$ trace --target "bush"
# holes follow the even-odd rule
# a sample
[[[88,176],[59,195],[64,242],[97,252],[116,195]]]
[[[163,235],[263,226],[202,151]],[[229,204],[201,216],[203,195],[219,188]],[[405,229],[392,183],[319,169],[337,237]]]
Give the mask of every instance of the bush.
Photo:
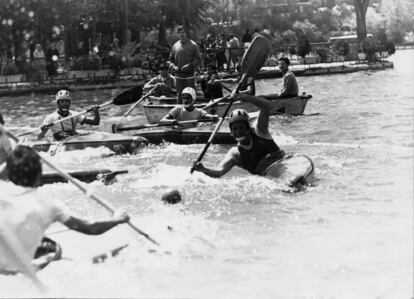
[[[373,38],[368,38],[367,36],[363,42],[363,51],[367,56],[368,62],[372,62],[376,60],[375,55],[377,48],[375,41]]]
[[[316,49],[316,53],[318,54],[321,59],[321,61],[322,63],[327,62],[327,59],[329,55],[329,49],[325,47],[320,47]]]
[[[9,75],[13,75],[18,74],[18,69],[15,64],[14,62],[6,62],[8,63],[4,65],[2,69],[2,74],[5,76]]]
[[[347,41],[341,40],[337,40],[335,44],[335,48],[338,54],[338,55],[347,56],[349,52],[349,43]]]
[[[311,50],[311,46],[309,42],[309,41],[306,36],[300,36],[298,40],[297,52],[299,56],[304,57],[308,54],[309,54]]]
[[[87,55],[88,56],[84,56],[76,58],[75,59],[73,63],[73,69],[76,70],[96,70],[100,69],[101,63],[99,57],[95,56]]]
[[[290,55],[295,55],[297,54],[297,50],[295,46],[291,45],[293,46],[289,46],[288,51]]]
[[[386,44],[386,50],[387,50],[389,55],[390,55],[394,54],[396,50],[395,45],[392,41],[388,41]]]

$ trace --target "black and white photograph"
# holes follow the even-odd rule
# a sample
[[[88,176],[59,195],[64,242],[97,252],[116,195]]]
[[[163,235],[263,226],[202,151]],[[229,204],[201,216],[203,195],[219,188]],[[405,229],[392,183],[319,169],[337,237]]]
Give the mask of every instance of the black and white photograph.
[[[414,0],[0,0],[0,298],[97,298],[356,299],[414,299]]]

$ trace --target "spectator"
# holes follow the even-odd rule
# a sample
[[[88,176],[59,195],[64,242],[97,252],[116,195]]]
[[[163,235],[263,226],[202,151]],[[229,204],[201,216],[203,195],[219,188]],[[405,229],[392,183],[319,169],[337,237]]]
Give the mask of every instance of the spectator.
[[[48,74],[48,76],[53,78],[57,73],[57,62],[59,55],[59,53],[56,47],[55,43],[50,43],[46,51],[46,56],[45,54],[46,62],[46,70]]]
[[[250,44],[252,40],[252,35],[250,34],[250,30],[248,29],[247,28],[244,34],[243,34],[241,42],[243,43],[244,47],[245,48],[247,49]]]
[[[45,69],[45,54],[41,45],[42,44],[37,43],[33,52],[34,64],[35,69],[41,74],[43,74]]]
[[[226,37],[224,33],[222,33],[218,39],[217,44],[216,58],[217,60],[217,67],[218,71],[223,71],[224,69],[224,64],[227,64],[227,60],[225,54],[225,53],[227,46]]]
[[[229,53],[228,70],[230,70],[231,63],[232,65],[233,63],[233,67],[235,70],[239,62],[239,42],[236,36],[234,35],[230,35],[231,38],[229,42]]]

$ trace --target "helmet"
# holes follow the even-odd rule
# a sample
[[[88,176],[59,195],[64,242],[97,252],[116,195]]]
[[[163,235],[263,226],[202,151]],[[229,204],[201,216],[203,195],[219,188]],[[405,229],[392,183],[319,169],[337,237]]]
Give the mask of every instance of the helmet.
[[[69,91],[65,90],[59,90],[55,97],[56,104],[59,100],[67,99],[71,101],[71,97]]]
[[[193,100],[193,103],[196,99],[196,93],[194,88],[190,87],[185,87],[187,88],[184,88],[181,94],[181,95],[186,94],[192,95],[191,96]]]
[[[247,121],[245,122],[249,123],[249,116],[247,112],[245,110],[241,109],[236,109],[232,111],[229,117],[229,125],[230,125],[235,122],[240,121]]]

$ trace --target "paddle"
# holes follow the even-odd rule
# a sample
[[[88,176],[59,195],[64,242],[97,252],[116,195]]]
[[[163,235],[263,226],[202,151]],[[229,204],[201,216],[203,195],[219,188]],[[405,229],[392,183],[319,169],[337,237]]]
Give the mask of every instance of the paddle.
[[[151,89],[143,96],[129,108],[127,112],[122,116],[127,117],[134,108],[145,99],[151,95],[158,87],[158,84]]]
[[[241,71],[242,75],[237,87],[234,92],[236,95],[240,89],[249,77],[254,77],[263,65],[266,60],[271,48],[271,44],[268,39],[261,35],[256,35],[249,47],[244,54],[242,60],[241,67]],[[231,107],[233,103],[234,99],[230,98],[229,105],[220,119],[210,137],[203,150],[198,157],[196,161],[197,163],[201,161],[213,140],[215,135],[219,129]],[[214,101],[214,104],[225,99],[226,97],[221,98],[221,99]],[[190,171],[191,175],[194,171],[194,165]],[[206,106],[205,105],[204,109],[212,105],[210,104]]]
[[[208,119],[199,119],[201,120],[196,120],[178,121],[174,123],[164,123],[145,125],[125,126],[120,126],[116,124],[112,124],[112,132],[115,133],[122,131],[138,130],[148,128],[160,127],[165,126],[183,125],[186,124],[195,124],[201,122],[213,122],[216,120]]]
[[[64,178],[73,184],[89,197],[105,208],[107,210],[114,214],[115,210],[101,198],[87,190],[81,183],[65,172],[51,162],[46,158],[40,155],[39,154],[40,159],[47,165],[54,170]],[[129,221],[128,220],[128,225],[137,232],[156,245],[160,246],[160,244],[153,239],[147,234],[138,228]],[[13,134],[5,129],[7,135],[11,138],[17,142],[20,140]]]
[[[118,95],[111,100],[97,106],[100,109],[112,104],[117,105],[124,105],[133,103],[137,97],[141,96],[142,92],[142,87],[138,86],[127,90]],[[92,111],[96,106],[94,106],[64,118],[57,120],[45,126],[48,128],[52,126],[78,116]],[[19,137],[31,134],[42,128],[39,127],[33,130],[18,135],[17,137]]]

